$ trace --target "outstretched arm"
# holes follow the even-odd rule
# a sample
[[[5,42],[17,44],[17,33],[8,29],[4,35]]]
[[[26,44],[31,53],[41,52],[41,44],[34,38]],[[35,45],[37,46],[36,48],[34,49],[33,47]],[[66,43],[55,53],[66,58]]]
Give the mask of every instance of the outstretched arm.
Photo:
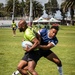
[[[54,48],[54,44],[50,43],[47,45],[41,45],[38,47],[44,49],[42,50],[47,50],[52,48],[53,46]]]

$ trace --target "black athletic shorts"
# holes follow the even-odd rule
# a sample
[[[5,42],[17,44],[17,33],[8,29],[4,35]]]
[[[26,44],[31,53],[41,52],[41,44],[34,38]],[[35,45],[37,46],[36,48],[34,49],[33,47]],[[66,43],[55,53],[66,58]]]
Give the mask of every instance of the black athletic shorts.
[[[12,30],[16,30],[16,27],[13,27]]]
[[[38,50],[36,51],[34,51],[26,52],[23,57],[22,60],[24,60],[28,62],[28,61],[32,61],[33,59],[37,64],[37,61],[41,58],[40,51]]]
[[[41,57],[43,56],[46,57],[52,53],[54,53],[50,50],[44,50],[40,49]]]

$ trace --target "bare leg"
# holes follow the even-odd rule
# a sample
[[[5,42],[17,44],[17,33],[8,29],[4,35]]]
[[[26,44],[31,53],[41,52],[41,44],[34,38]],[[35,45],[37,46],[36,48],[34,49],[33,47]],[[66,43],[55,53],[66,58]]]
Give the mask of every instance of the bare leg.
[[[15,37],[16,33],[16,30],[13,30],[13,34]]]
[[[47,59],[55,63],[58,67],[57,68],[59,72],[59,75],[63,75],[62,66],[62,64],[60,60],[57,56],[56,54],[52,53],[46,57]]]
[[[55,63],[56,64],[58,64],[56,65],[61,67],[62,65],[61,61],[59,59],[56,54],[52,53],[46,57],[47,59]]]
[[[28,71],[33,75],[37,75],[39,74],[35,71],[36,63],[33,61],[29,61],[28,64]]]
[[[22,59],[18,65],[17,70],[23,75],[28,75],[27,69],[28,71],[27,67],[27,63],[29,63],[23,60]]]

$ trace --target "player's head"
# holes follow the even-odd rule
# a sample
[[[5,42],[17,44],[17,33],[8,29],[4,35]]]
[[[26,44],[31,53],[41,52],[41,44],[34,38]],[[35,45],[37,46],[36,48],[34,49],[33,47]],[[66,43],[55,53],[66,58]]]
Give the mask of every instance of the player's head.
[[[52,26],[49,32],[49,37],[51,37],[51,38],[55,37],[57,33],[59,30],[59,26]]]
[[[23,20],[20,20],[18,24],[18,28],[20,32],[24,32],[26,30],[27,26],[27,25],[26,21],[22,19]]]
[[[52,26],[51,29],[55,29],[55,30],[59,31],[59,26]]]

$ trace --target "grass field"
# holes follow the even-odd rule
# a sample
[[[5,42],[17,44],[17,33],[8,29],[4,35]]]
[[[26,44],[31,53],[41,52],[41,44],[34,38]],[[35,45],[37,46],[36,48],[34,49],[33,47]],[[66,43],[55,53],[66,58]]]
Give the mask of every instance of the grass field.
[[[17,29],[17,35],[14,37],[13,38],[12,31],[10,28],[0,28],[0,75],[10,75],[15,71],[18,64],[18,63],[22,57],[24,53],[24,51],[22,49],[21,45],[21,41],[23,38],[23,33],[20,33]],[[64,75],[75,75],[75,26],[60,26],[60,30],[57,35],[57,36],[59,40],[59,42],[56,47],[55,47],[51,50],[54,51],[58,56],[61,60],[63,65],[63,67]],[[37,65],[36,69],[39,75],[59,75],[57,70],[57,66],[53,63],[42,57],[39,61]]]

